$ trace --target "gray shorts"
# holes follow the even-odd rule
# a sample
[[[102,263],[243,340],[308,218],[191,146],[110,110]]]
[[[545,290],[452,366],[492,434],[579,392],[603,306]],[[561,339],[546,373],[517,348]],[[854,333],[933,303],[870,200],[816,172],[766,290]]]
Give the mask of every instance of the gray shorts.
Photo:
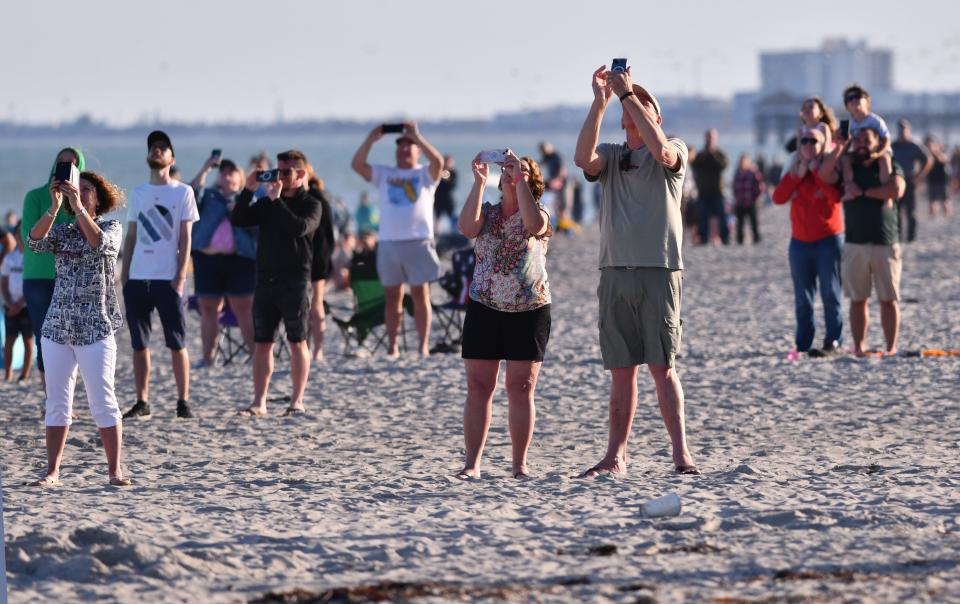
[[[380,279],[384,286],[395,286],[404,284],[419,285],[431,282],[439,278],[440,274],[440,263],[432,240],[423,240],[393,241],[382,241],[377,244],[377,271]]]
[[[672,367],[681,342],[682,328],[680,313],[682,276],[679,270],[641,267],[637,268],[603,268],[598,289],[600,346],[605,369],[621,368],[644,364]]]

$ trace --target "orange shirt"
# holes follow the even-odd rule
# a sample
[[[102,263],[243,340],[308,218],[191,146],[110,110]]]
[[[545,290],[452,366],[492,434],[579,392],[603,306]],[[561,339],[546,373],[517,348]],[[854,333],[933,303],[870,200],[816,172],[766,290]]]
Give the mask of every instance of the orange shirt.
[[[840,190],[837,186],[826,183],[816,174],[809,172],[801,179],[792,172],[787,172],[773,192],[773,199],[776,204],[791,202],[792,237],[800,241],[810,243],[844,232],[843,214],[840,202]]]

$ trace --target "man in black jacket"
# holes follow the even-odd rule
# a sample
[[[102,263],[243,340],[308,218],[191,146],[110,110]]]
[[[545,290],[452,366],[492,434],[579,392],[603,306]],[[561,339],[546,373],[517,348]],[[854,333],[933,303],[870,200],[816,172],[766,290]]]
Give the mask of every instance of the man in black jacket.
[[[308,317],[310,302],[310,280],[313,256],[313,236],[320,222],[322,210],[320,202],[308,192],[307,159],[302,152],[292,150],[277,154],[279,179],[265,183],[266,196],[254,200],[254,193],[258,187],[257,172],[251,173],[231,215],[231,222],[237,226],[259,226],[256,265],[256,285],[253,304],[254,334],[254,402],[239,414],[245,416],[263,416],[267,414],[266,398],[273,369],[273,345],[282,319],[290,347],[292,391],[289,407],[283,415],[304,413],[303,395],[309,372],[309,353],[307,343]]]

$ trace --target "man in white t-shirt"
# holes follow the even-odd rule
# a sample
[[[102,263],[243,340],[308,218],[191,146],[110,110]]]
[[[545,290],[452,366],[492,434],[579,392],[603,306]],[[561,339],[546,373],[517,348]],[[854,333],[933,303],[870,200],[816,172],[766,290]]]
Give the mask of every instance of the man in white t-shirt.
[[[352,161],[352,167],[362,178],[378,187],[380,200],[380,221],[377,254],[377,271],[386,293],[385,323],[387,327],[389,346],[388,355],[392,357],[400,356],[397,339],[402,318],[403,284],[409,285],[414,307],[414,313],[419,339],[419,351],[422,356],[428,356],[431,309],[429,294],[429,284],[440,276],[440,265],[433,241],[433,214],[434,196],[444,165],[443,157],[420,133],[415,122],[405,122],[401,136],[396,141],[396,166],[370,165],[367,160],[371,148],[383,135],[383,126],[374,128],[357,151]],[[427,156],[428,166],[421,166],[419,162],[421,152]]]
[[[185,344],[184,288],[191,241],[192,223],[199,219],[193,188],[170,177],[170,169],[176,160],[170,138],[163,131],[153,131],[147,140],[150,181],[134,189],[129,206],[121,276],[126,314],[134,355],[134,368],[137,402],[123,417],[149,416],[150,340],[153,310],[159,315],[167,347],[171,350],[171,358],[178,396],[177,418],[193,418],[188,402],[189,390],[189,359]]]

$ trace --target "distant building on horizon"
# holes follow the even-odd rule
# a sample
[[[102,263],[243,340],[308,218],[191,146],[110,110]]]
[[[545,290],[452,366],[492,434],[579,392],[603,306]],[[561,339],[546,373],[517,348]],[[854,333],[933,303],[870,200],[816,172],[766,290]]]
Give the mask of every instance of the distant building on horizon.
[[[760,91],[761,98],[786,93],[802,96],[816,95],[831,103],[840,96],[842,90],[855,81],[873,94],[894,90],[893,63],[893,52],[888,49],[870,49],[864,39],[853,44],[843,39],[827,39],[819,49],[781,52],[765,52],[760,55],[761,86]]]
[[[783,141],[799,124],[798,112],[803,99],[818,95],[842,119],[846,114],[842,99],[842,91],[852,83],[858,83],[870,93],[873,110],[886,118],[889,124],[901,117],[910,118],[918,132],[939,130],[942,138],[949,140],[951,134],[960,131],[960,93],[911,93],[896,90],[893,67],[893,51],[885,48],[871,48],[864,39],[854,42],[839,38],[825,39],[820,49],[767,52],[760,53],[760,90],[735,94],[733,105],[736,122],[752,121],[758,142],[764,143],[770,134]]]

